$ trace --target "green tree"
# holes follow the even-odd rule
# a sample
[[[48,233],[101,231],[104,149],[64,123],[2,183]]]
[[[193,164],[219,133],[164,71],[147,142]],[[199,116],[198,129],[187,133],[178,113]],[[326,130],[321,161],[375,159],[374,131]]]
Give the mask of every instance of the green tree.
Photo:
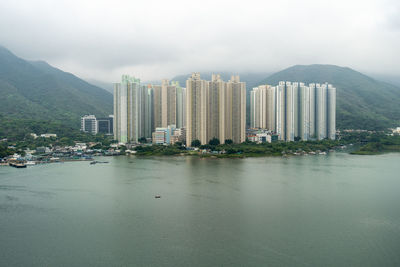
[[[220,144],[220,140],[219,139],[214,137],[215,138],[213,138],[209,141],[209,145],[216,146]]]
[[[191,146],[194,147],[199,147],[201,144],[200,140],[196,139],[197,140],[193,140],[191,143]]]
[[[144,137],[142,137],[137,140],[141,143],[147,143],[147,139]]]
[[[227,145],[232,144],[233,144],[233,140],[231,139],[226,139],[225,142],[225,144],[229,144]]]

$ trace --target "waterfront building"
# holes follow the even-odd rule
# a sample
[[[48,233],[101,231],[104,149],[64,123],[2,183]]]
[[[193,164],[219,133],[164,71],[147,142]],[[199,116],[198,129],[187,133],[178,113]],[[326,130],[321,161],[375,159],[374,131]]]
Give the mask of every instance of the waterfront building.
[[[81,118],[81,131],[84,132],[93,134],[97,134],[97,121],[95,116],[93,115],[86,115],[82,117]]]
[[[40,137],[45,138],[53,138],[51,137],[56,138],[57,136],[57,134],[47,133],[43,134],[41,134]]]
[[[153,144],[164,145],[172,144],[171,143],[171,138],[173,135],[176,129],[176,126],[174,125],[169,125],[166,127],[157,127],[155,130],[152,134],[152,140]]]
[[[176,82],[172,81],[171,84],[176,87],[176,124],[177,128],[180,128],[185,127],[186,123],[186,88],[182,88],[176,80]]]
[[[235,143],[240,143],[244,142],[246,137],[245,133],[246,123],[246,85],[244,82],[240,82],[240,78],[239,75],[231,76],[231,80],[226,83],[226,96],[222,101],[225,108],[225,120],[220,122],[221,124],[225,124],[225,135],[221,141],[223,144],[226,139],[231,139]]]
[[[113,115],[109,115],[109,117],[103,118],[98,118],[97,121],[97,132],[100,133],[109,135],[113,134]]]
[[[202,144],[206,144],[208,142],[206,134],[206,123],[207,97],[206,97],[208,89],[209,84],[205,80],[201,80],[200,73],[193,73],[191,77],[187,80],[186,85],[186,125],[187,129],[186,136],[186,143],[187,147],[191,147],[191,142],[195,140],[199,140]]]
[[[139,138],[151,138],[153,130],[153,124],[152,126],[153,116],[153,90],[152,85],[148,84],[150,85],[141,85],[140,87],[139,116]]]
[[[175,144],[176,142],[180,142],[184,143],[186,140],[186,128],[175,128],[171,137],[170,142],[171,144]]]
[[[128,75],[123,75],[121,83],[115,83],[114,86],[114,139],[118,140],[121,143],[137,143],[139,138],[140,104],[140,79],[135,78]]]
[[[161,91],[162,93],[162,89],[161,85],[153,85],[153,115],[152,130],[153,132],[155,128],[160,127],[161,127],[162,123],[162,96]]]
[[[201,80],[199,73],[193,73],[186,83],[186,113],[187,121],[186,126],[187,130],[186,143],[190,147],[193,140],[198,140],[203,144],[207,144],[212,138],[218,138],[222,144],[228,139],[232,140],[236,143],[245,142],[246,106],[246,94],[245,83],[240,81],[239,76],[232,76],[228,82],[224,82],[219,75],[212,75],[211,81]]]
[[[316,84],[312,83],[307,86],[303,83],[294,82],[294,83],[281,81],[277,85],[273,87],[266,85],[255,87],[250,93],[250,126],[253,128],[265,128],[277,134],[280,140],[293,141],[297,139],[306,140],[316,139],[320,140],[327,138],[334,140],[336,136],[336,90],[331,84]]]
[[[165,80],[162,80],[161,91],[161,125],[162,127],[166,127],[169,125],[176,125],[176,109],[177,111],[176,102],[177,95],[176,90],[176,85],[171,85],[167,79],[163,79]]]
[[[336,88],[334,87],[330,84],[326,84],[327,88],[327,137],[332,140],[336,140]]]

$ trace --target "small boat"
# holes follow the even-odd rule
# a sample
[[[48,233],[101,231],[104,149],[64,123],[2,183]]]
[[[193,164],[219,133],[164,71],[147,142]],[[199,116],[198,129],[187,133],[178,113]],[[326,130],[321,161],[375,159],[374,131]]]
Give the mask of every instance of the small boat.
[[[155,195],[155,198],[161,198],[161,195]]]
[[[17,168],[25,168],[28,166],[24,163],[9,163],[10,166]]]

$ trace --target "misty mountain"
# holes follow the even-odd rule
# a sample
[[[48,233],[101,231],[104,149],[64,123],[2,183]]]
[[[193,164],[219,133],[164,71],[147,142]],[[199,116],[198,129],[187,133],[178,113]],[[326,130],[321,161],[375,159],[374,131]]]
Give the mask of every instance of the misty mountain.
[[[349,68],[330,65],[297,65],[276,73],[260,81],[259,84],[265,84],[276,85],[280,81],[286,81],[310,83],[322,83],[327,82],[333,84],[337,89],[337,128],[360,129],[380,129],[400,125],[400,87],[377,80]]]
[[[86,79],[87,82],[93,85],[103,89],[112,94],[113,94],[114,89],[113,88],[113,83],[110,83],[97,80],[91,79]]]
[[[71,126],[78,127],[80,123],[80,116],[87,114],[94,114],[98,116],[105,116],[111,114],[113,102],[111,94],[105,90],[92,85],[73,75],[53,67],[43,61],[26,61],[16,56],[5,48],[0,46],[0,113],[3,117],[19,119],[26,119],[52,121],[57,121]]]

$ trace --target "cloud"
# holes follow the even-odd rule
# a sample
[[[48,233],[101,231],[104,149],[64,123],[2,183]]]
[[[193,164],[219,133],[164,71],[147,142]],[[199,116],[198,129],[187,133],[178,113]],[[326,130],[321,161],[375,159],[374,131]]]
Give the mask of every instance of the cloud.
[[[351,67],[363,71],[400,75],[397,64],[400,59],[397,49],[400,45],[400,39],[397,33],[400,27],[399,6],[396,1],[360,0],[350,1],[346,0],[260,1],[255,0],[239,1],[226,0],[216,1],[207,0],[198,2],[171,0],[167,1],[148,0],[144,1],[86,1],[17,0],[13,1],[1,1],[0,6],[0,42],[21,57],[29,59],[42,59],[60,68],[86,78],[112,82],[117,80],[123,72],[139,76],[146,80],[163,78],[194,71],[221,70],[270,72],[296,64],[328,63]]]

